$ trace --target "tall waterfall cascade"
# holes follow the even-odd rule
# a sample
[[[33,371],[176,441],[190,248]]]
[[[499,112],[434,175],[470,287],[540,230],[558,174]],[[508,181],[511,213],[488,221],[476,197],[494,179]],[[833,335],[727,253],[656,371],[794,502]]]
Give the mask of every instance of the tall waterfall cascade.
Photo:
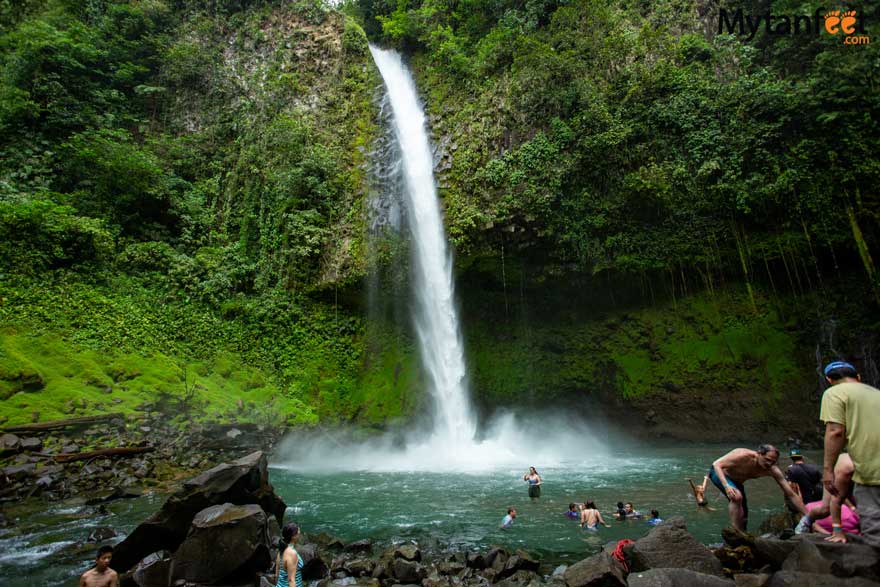
[[[605,451],[590,431],[563,405],[553,412],[517,414],[510,410],[500,413],[477,429],[477,419],[471,404],[462,332],[454,292],[453,261],[446,238],[436,185],[426,117],[420,103],[414,81],[399,53],[370,46],[370,51],[384,82],[385,92],[380,111],[389,128],[381,142],[374,172],[379,197],[371,203],[378,214],[377,228],[389,228],[397,233],[405,224],[411,257],[409,272],[412,320],[424,373],[425,391],[431,398],[431,414],[416,420],[408,434],[391,433],[356,442],[344,433],[337,435],[324,431],[291,435],[279,449],[280,462],[272,465],[300,470],[354,470],[379,471],[482,472],[498,468],[522,472],[527,465],[548,466],[568,461],[574,456]],[[369,296],[380,296],[378,288],[370,287]]]
[[[433,171],[433,160],[424,113],[420,105],[414,81],[398,53],[371,46],[371,53],[384,81],[391,108],[394,133],[399,147],[413,257],[412,265],[414,296],[414,321],[422,363],[426,371],[428,386],[434,405],[433,420],[435,441],[447,451],[469,450],[476,432],[476,424],[469,399],[462,337],[455,303],[452,259],[446,240]]]

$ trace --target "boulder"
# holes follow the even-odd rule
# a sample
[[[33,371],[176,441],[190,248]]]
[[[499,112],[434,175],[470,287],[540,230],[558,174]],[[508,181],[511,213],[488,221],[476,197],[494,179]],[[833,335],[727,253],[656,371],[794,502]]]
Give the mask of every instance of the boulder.
[[[362,553],[370,553],[372,550],[372,543],[369,539],[357,540],[359,541],[352,542],[344,546],[343,550],[347,552]]]
[[[395,558],[391,564],[390,570],[393,577],[400,583],[420,583],[427,575],[425,570],[417,561],[400,558]]]
[[[766,573],[754,574],[748,574],[742,573],[734,576],[734,579],[736,587],[766,587],[766,586],[772,576]]]
[[[463,563],[455,561],[442,561],[436,565],[437,570],[440,574],[447,575],[457,575],[463,571],[466,567]]]
[[[203,509],[194,517],[189,535],[174,553],[171,574],[173,580],[182,579],[198,583],[216,583],[228,577],[254,577],[257,571],[267,570],[272,564],[266,512],[257,504],[235,505],[227,503]]]
[[[405,544],[398,546],[394,549],[392,554],[394,558],[400,558],[409,561],[421,561],[422,557],[419,547],[415,544]]]
[[[276,494],[268,481],[267,460],[264,454],[259,451],[232,462],[219,465],[184,483],[183,487],[170,496],[160,510],[140,525],[124,540],[116,546],[111,566],[120,573],[129,569],[150,553],[162,550],[176,551],[187,536],[191,522],[197,513],[212,506],[228,503],[238,505],[255,504],[260,506],[267,515],[275,516],[280,524],[286,506]]]
[[[486,567],[494,569],[496,573],[502,571],[510,557],[510,553],[502,547],[498,546],[492,546],[485,557]]]
[[[36,471],[36,465],[32,463],[27,463],[25,464],[8,466],[2,469],[2,473],[11,480],[16,480],[25,479],[34,475]]]
[[[808,541],[799,541],[799,542],[789,556],[784,562],[781,570],[805,573],[831,574],[832,563],[823,557],[816,545]]]
[[[722,576],[722,565],[716,556],[705,546],[688,533],[683,517],[674,517],[656,526],[645,536],[632,545],[630,553],[633,571],[642,571],[650,569],[668,568],[685,569],[700,573]]]
[[[132,574],[133,581],[140,587],[166,587],[170,584],[171,560],[165,553],[154,553],[147,557],[136,566]]]
[[[42,451],[43,447],[43,443],[41,439],[34,437],[29,437],[21,440],[21,444],[20,445],[22,450],[25,451],[37,452]]]
[[[357,559],[348,561],[343,564],[343,568],[346,573],[354,577],[371,576],[376,566],[376,562],[369,559]]]
[[[646,571],[634,572],[629,575],[628,582],[628,587],[735,587],[734,581],[713,575],[701,573],[681,568],[657,568]]]
[[[319,552],[316,544],[303,544],[296,547],[297,553],[303,561],[302,575],[304,580],[309,580],[322,579],[328,576],[329,572],[329,566]]]
[[[0,436],[0,456],[7,456],[19,452],[22,448],[21,444],[22,440],[19,436],[11,433],[2,433]]]
[[[485,557],[482,553],[467,553],[466,565],[470,568],[481,570],[487,567]]]
[[[856,577],[844,578],[827,575],[787,571],[781,571],[773,574],[766,586],[767,587],[877,587],[877,583],[864,578]]]
[[[541,585],[541,581],[539,577],[535,572],[524,570],[520,570],[509,577],[495,583],[496,587],[537,587]]]
[[[563,572],[563,579],[568,587],[614,587],[618,586],[625,587],[627,583],[624,577],[625,573],[623,566],[616,560],[604,551],[599,553],[570,566]]]
[[[791,540],[796,546],[782,566],[782,570],[819,573],[828,573],[843,577],[849,577],[856,576],[880,582],[880,558],[876,549],[866,544],[850,543],[834,543],[825,541],[823,537],[818,535],[800,535]]]
[[[116,531],[109,527],[100,527],[91,531],[87,539],[88,542],[102,542],[110,539],[117,536]]]

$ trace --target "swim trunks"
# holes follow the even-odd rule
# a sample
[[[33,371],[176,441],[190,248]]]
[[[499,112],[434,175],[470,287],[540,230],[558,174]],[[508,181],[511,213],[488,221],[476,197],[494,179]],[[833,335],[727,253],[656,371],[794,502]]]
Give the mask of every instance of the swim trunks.
[[[739,490],[742,495],[741,503],[744,515],[744,518],[747,522],[748,516],[748,509],[746,493],[743,484],[735,481],[728,477],[727,480],[732,486]],[[728,501],[730,501],[729,497],[727,497],[726,489],[715,472],[713,467],[709,472],[708,476],[715,486],[718,488]]]

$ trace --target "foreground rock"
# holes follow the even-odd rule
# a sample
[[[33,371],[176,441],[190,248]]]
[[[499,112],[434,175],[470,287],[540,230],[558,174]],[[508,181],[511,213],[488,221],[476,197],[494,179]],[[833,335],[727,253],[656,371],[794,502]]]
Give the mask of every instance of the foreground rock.
[[[182,579],[190,582],[211,584],[230,577],[238,577],[245,579],[269,568],[273,563],[270,553],[271,547],[266,514],[259,505],[251,504],[238,506],[228,503],[203,509],[194,517],[188,537],[174,553],[171,580]]]
[[[700,573],[717,576],[722,576],[722,565],[718,558],[705,546],[688,533],[684,518],[675,517],[658,525],[646,536],[635,542],[630,551],[633,572],[659,568],[671,568],[686,569]]]
[[[225,504],[240,505],[256,504],[264,513],[266,518],[273,517],[280,523],[286,506],[275,493],[268,481],[267,459],[264,453],[258,451],[235,461],[219,465],[186,482],[182,488],[170,496],[161,509],[138,527],[115,549],[112,565],[117,572],[126,572],[147,556],[158,551],[176,552],[187,538],[194,518],[205,509]]]

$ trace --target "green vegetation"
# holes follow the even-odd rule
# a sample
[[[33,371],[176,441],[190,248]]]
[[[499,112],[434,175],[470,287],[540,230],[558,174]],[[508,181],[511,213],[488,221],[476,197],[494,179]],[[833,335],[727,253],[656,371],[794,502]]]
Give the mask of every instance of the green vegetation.
[[[880,99],[872,84],[879,67],[877,44],[855,48],[830,35],[758,35],[753,42],[718,33],[718,12],[691,0],[649,2],[576,0],[452,2],[448,0],[354,0],[350,10],[362,18],[370,35],[409,50],[438,121],[434,130],[447,140],[447,168],[442,183],[450,233],[462,254],[497,256],[502,245],[508,254],[544,258],[544,276],[576,271],[594,274],[681,274],[709,289],[724,271],[738,276],[747,286],[783,275],[802,263],[808,278],[821,280],[831,265],[845,264],[877,290],[876,275],[864,251],[876,247],[878,235],[878,179]],[[745,13],[813,14],[803,3],[777,0],[767,4],[744,3]],[[864,8],[859,17],[874,22],[878,8]]]
[[[752,42],[717,33],[717,14],[701,12],[696,1],[515,0],[349,0],[337,11],[320,0],[219,0],[208,4],[186,0],[0,1],[0,416],[14,423],[172,402],[200,418],[305,425],[355,421],[380,427],[411,415],[424,401],[416,351],[400,323],[368,316],[358,301],[368,266],[383,271],[400,263],[404,242],[378,243],[370,260],[366,243],[367,156],[379,134],[375,97],[380,81],[367,50],[368,37],[404,49],[417,74],[441,150],[439,183],[467,306],[483,297],[491,311],[465,313],[468,354],[480,403],[535,402],[592,392],[638,401],[678,385],[697,398],[717,389],[746,390],[760,374],[760,399],[769,411],[798,385],[815,354],[816,316],[835,318],[848,311],[846,344],[822,352],[858,352],[873,361],[870,339],[880,292],[875,264],[880,224],[878,144],[878,45],[844,46],[838,37],[759,36]],[[593,315],[559,293],[568,279],[598,289],[606,283],[626,302]],[[524,297],[548,289],[539,324],[527,323]],[[800,13],[799,2],[775,0],[773,13]],[[791,326],[787,303],[814,319]],[[404,291],[406,280],[394,279],[385,293]],[[877,8],[864,8],[869,24],[880,18]]]

